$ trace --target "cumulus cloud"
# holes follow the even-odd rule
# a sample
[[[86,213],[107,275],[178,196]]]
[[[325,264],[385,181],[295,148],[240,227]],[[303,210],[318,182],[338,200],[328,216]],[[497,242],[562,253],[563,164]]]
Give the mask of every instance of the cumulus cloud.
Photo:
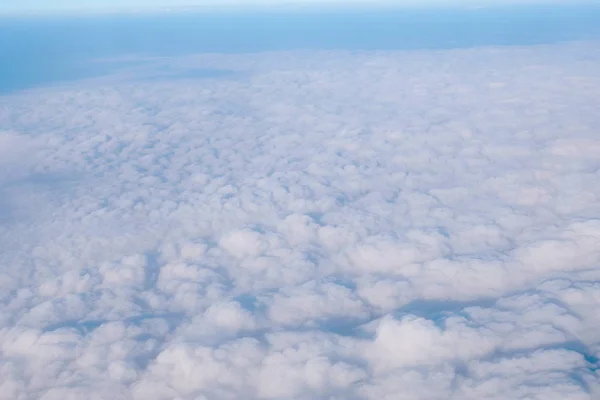
[[[145,72],[170,61],[175,69],[209,68],[244,72],[236,77],[142,81],[118,75],[0,97],[0,398],[5,399],[440,399],[592,399],[600,397],[600,316],[600,191],[599,158],[600,46],[590,42],[528,47],[483,48],[430,51],[281,52],[257,54],[188,56],[170,60],[146,61]]]

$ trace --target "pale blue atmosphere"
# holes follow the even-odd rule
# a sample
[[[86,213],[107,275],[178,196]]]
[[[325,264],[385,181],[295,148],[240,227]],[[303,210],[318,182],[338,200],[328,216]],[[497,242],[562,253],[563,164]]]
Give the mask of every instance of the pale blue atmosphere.
[[[600,37],[600,6],[590,5],[539,5],[469,9],[442,9],[432,10],[416,9],[356,10],[286,12],[190,13],[68,17],[70,16],[6,17],[0,20],[0,54],[2,61],[0,80],[0,94],[42,84],[103,74],[118,66],[88,62],[94,59],[136,55],[164,56],[212,52],[236,53],[304,49],[434,49],[497,45],[521,45],[551,43],[573,40],[587,40]]]

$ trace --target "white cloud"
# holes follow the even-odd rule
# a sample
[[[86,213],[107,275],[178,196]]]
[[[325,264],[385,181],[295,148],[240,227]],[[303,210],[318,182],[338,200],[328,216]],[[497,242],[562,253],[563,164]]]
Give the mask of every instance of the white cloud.
[[[400,392],[405,399],[593,399],[599,396],[600,225],[599,142],[600,47],[594,42],[528,47],[483,48],[437,51],[292,52],[198,56],[147,62],[172,63],[175,68],[217,68],[245,72],[235,79],[132,81],[122,75],[0,97],[0,268],[0,398],[45,399],[397,399]]]
[[[232,232],[226,235],[219,241],[220,247],[230,254],[237,258],[252,258],[257,256],[262,253],[262,248],[266,247],[259,233],[246,230],[242,230],[238,231]]]

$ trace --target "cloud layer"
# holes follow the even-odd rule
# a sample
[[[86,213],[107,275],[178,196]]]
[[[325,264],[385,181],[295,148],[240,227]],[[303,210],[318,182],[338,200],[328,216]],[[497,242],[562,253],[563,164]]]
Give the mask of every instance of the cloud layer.
[[[132,80],[125,75],[0,97],[0,388],[1,399],[543,399],[593,399],[600,396],[599,356],[600,254],[600,114],[600,48],[596,42],[544,46],[413,52],[293,52],[246,55],[209,55],[157,61],[181,69],[208,68],[234,71],[226,76],[201,79]]]

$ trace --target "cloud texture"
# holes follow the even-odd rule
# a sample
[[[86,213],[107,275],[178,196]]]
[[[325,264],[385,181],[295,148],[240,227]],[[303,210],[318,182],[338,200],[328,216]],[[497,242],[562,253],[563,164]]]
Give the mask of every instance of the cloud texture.
[[[178,69],[203,68],[233,71],[223,78],[130,80],[126,74],[0,97],[0,399],[345,399],[584,399],[599,398],[600,316],[600,138],[600,48],[597,43],[573,43],[547,46],[411,52],[293,52],[246,55],[209,55],[157,61]]]

